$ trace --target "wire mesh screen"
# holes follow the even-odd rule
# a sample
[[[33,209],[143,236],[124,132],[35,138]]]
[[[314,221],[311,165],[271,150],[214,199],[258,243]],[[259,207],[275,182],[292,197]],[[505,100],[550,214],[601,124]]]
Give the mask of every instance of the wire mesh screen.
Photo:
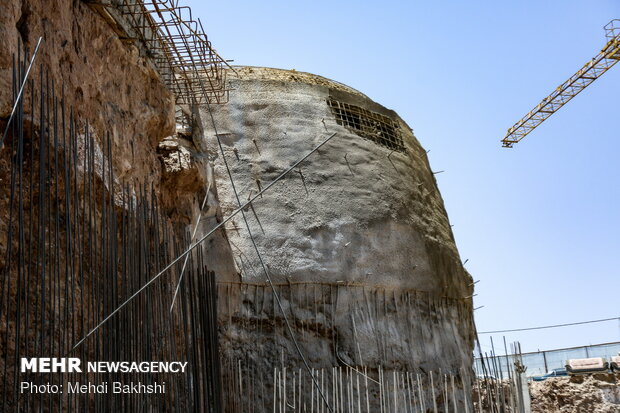
[[[406,152],[404,145],[401,130],[399,124],[395,121],[388,117],[357,106],[338,101],[329,97],[327,101],[338,124],[354,132],[360,136],[395,151]]]

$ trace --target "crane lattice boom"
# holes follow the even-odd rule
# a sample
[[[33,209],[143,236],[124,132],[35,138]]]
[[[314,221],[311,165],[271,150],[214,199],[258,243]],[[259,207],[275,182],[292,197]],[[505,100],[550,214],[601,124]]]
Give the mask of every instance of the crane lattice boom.
[[[620,19],[615,19],[605,26],[608,42],[598,55],[585,65],[569,79],[562,84],[525,116],[509,129],[502,142],[503,147],[511,147],[522,139],[549,117],[594,81],[602,75],[620,60]]]

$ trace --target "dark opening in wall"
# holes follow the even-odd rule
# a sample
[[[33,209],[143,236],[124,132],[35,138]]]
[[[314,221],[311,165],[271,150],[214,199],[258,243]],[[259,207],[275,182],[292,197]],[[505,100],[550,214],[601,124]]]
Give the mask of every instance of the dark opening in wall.
[[[327,101],[338,124],[353,131],[360,136],[395,151],[405,152],[405,149],[399,124],[390,118],[354,105],[348,104],[329,98]]]

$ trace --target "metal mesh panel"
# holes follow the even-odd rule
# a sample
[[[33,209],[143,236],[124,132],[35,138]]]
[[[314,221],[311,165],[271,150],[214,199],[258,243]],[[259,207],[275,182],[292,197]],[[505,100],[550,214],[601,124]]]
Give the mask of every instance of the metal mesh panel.
[[[404,145],[400,125],[395,121],[388,117],[365,109],[358,106],[345,103],[329,98],[327,101],[338,124],[353,131],[360,136],[395,151],[406,152]]]

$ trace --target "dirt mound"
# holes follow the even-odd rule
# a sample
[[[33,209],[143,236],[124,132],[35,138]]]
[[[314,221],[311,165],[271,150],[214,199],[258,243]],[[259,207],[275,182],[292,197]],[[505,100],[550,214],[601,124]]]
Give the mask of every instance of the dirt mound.
[[[620,413],[620,375],[602,374],[596,374],[589,376],[580,376],[551,378],[541,382],[530,382],[530,390],[532,401],[532,413]]]

